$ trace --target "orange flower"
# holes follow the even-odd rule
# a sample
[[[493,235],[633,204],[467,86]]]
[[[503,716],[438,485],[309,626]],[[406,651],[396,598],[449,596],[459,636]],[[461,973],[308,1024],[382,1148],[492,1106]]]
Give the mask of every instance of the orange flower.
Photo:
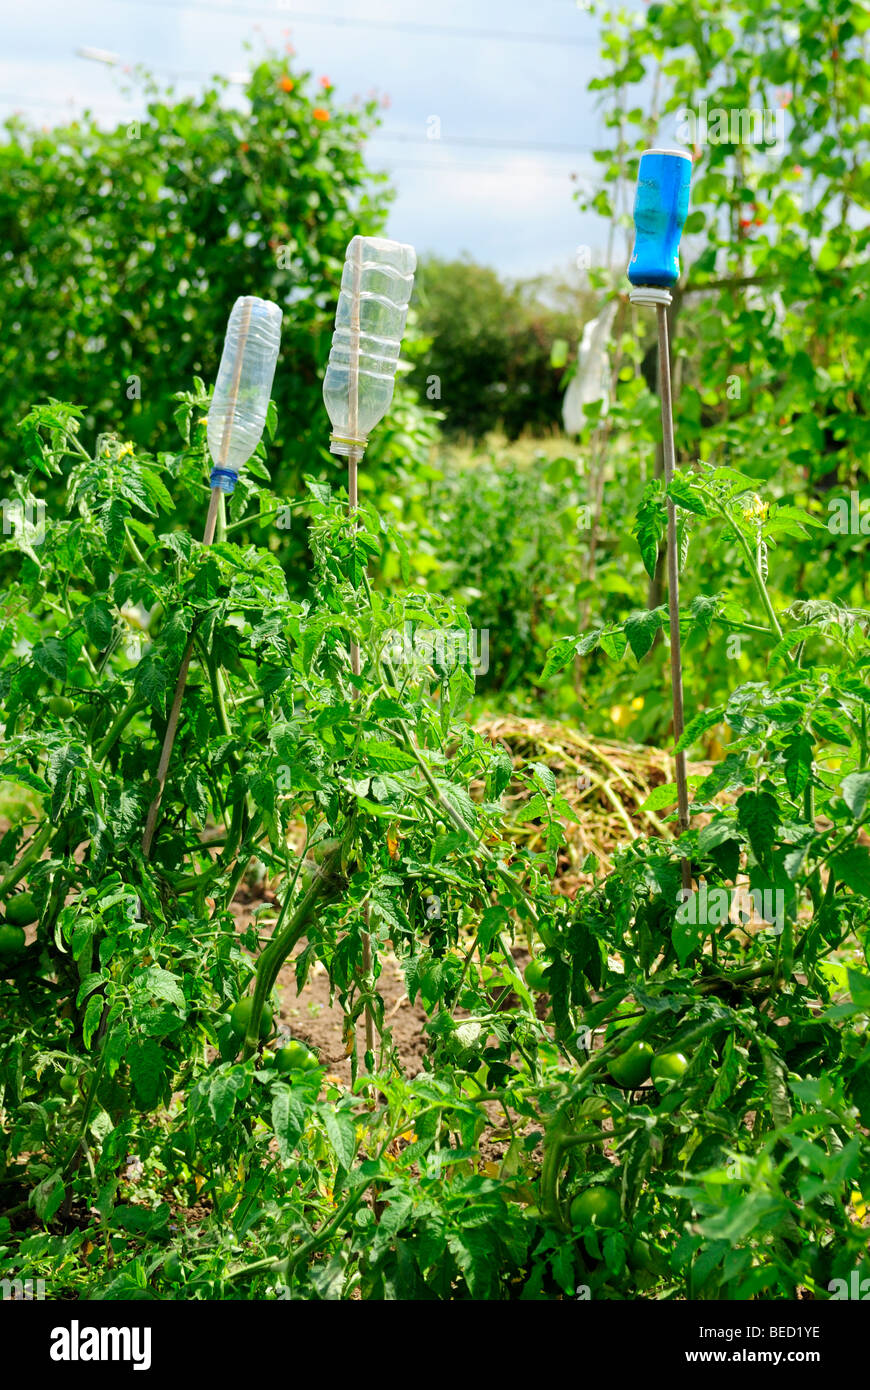
[[[241,153],[247,153],[249,150],[249,144],[246,142],[242,142],[239,148]]]
[[[325,122],[329,120],[329,112],[325,108],[319,107],[315,107],[312,112],[313,119],[321,122]]]
[[[278,85],[284,92],[291,92],[294,88],[295,84],[291,78],[284,76],[286,77],[281,78]]]

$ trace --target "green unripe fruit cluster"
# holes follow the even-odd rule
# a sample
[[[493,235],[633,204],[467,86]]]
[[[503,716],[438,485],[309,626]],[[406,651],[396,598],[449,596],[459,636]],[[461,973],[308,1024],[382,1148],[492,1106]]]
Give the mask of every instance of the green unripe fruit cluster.
[[[23,928],[7,923],[0,925],[0,961],[6,962],[14,960],[25,950],[25,934]]]
[[[39,915],[35,907],[32,894],[28,892],[21,892],[8,899],[5,904],[5,912],[6,922],[17,927],[24,927],[32,924],[37,921]]]
[[[612,1058],[608,1066],[609,1074],[617,1085],[626,1089],[634,1089],[640,1086],[648,1079],[655,1055],[652,1046],[647,1042],[640,1040],[635,1042],[623,1052]]]
[[[295,1072],[307,1072],[316,1069],[321,1065],[315,1053],[299,1041],[291,1039],[277,1052],[274,1062],[275,1069],[282,1075],[290,1075]]]
[[[544,993],[549,992],[549,985],[546,967],[543,963],[536,959],[532,959],[526,967],[524,973],[525,982],[531,990]]]
[[[610,1188],[603,1186],[594,1186],[574,1196],[570,1206],[570,1214],[572,1225],[581,1229],[589,1226],[611,1228],[619,1224],[620,1204],[617,1194]]]
[[[239,1000],[233,1007],[230,1015],[232,1027],[236,1037],[240,1040],[244,1039],[247,1034],[253,1003],[253,996],[248,995]],[[271,1008],[264,1003],[260,1019],[259,1034],[260,1038],[264,1039],[268,1037],[272,1030],[273,1022]]]
[[[657,1089],[662,1092],[666,1092],[674,1085],[681,1081],[688,1069],[690,1064],[688,1058],[682,1053],[678,1051],[658,1053],[653,1060],[651,1068],[651,1077]]]

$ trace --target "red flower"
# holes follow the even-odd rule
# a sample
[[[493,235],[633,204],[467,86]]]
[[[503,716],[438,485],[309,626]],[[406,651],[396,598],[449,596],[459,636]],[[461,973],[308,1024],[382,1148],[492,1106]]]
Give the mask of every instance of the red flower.
[[[329,91],[332,87],[331,79],[327,76],[321,76],[319,80],[321,87]]]

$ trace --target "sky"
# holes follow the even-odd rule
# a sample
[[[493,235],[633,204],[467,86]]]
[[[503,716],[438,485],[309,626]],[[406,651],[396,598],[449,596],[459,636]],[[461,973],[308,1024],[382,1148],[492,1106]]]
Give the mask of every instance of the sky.
[[[212,73],[242,73],[251,59],[244,42],[280,49],[292,42],[299,65],[333,81],[338,102],[375,90],[385,101],[381,131],[369,144],[369,163],[390,173],[396,192],[387,235],[446,258],[465,253],[513,278],[574,266],[580,245],[601,253],[608,229],[599,217],[579,213],[575,195],[578,185],[593,186],[597,170],[589,149],[607,140],[600,112],[586,86],[598,69],[598,20],[586,10],[585,0],[417,0],[71,0],[29,0],[0,19],[0,118],[20,110],[42,125],[62,121],[88,106],[103,123],[134,117],[140,106],[121,95],[117,71],[76,55],[80,47],[103,50],[128,63],[141,63],[187,94],[200,88]]]

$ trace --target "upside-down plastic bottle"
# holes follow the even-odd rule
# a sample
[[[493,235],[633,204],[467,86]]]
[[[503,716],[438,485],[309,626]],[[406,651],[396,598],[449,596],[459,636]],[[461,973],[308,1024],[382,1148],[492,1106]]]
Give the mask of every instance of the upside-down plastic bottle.
[[[363,453],[371,430],[382,419],[392,400],[397,363],[416,269],[416,256],[412,246],[385,239],[357,236],[348,244],[332,344],[322,392],[332,426],[329,449],[336,454]]]
[[[263,433],[280,342],[283,312],[277,304],[252,296],[237,298],[229,317],[222,356],[207,421],[207,441],[214,466],[210,485],[232,493],[241,468],[254,451]]]
[[[685,152],[676,150],[652,149],[641,154],[634,209],[635,242],[627,273],[631,285],[667,288],[676,283],[680,273],[679,248],[681,233],[688,212],[692,166],[691,156]]]

